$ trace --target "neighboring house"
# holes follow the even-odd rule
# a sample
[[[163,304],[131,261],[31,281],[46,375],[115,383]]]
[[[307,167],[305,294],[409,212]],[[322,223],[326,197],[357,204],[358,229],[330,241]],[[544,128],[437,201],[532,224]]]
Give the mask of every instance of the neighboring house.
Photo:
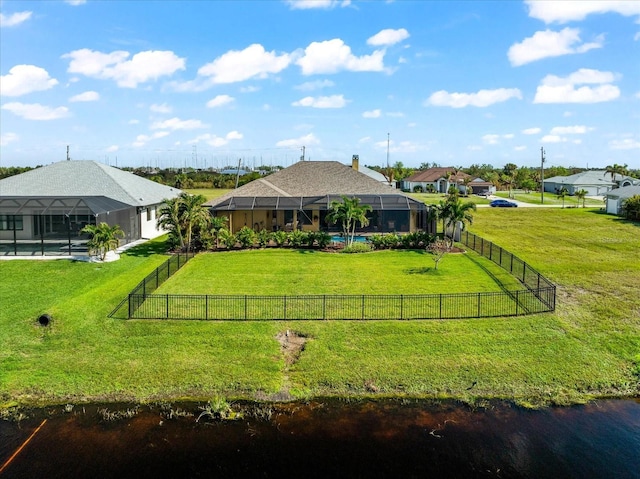
[[[640,184],[638,185],[634,185],[617,188],[605,193],[606,208],[606,212],[612,214],[621,215],[624,201],[636,195],[640,195]]]
[[[586,190],[588,196],[600,196],[604,195],[611,190],[619,186],[621,187],[640,184],[639,179],[617,174],[612,180],[611,174],[605,172],[605,170],[590,170],[568,176],[558,176],[550,178],[544,180],[544,191],[554,193],[559,192],[563,187],[567,189],[569,195],[573,195],[580,190]]]
[[[246,226],[258,231],[264,229],[271,231],[299,229],[309,231],[340,231],[340,225],[327,225],[326,218],[332,200],[341,201],[341,196],[358,197],[361,204],[370,205],[374,210],[369,214],[370,224],[366,227],[358,228],[358,232],[407,232],[427,229],[427,209],[426,205],[371,177],[358,170],[335,161],[301,161],[266,177],[257,179],[205,204],[210,207],[213,215],[229,217],[229,230],[236,232]]]
[[[352,159],[352,168],[385,185],[387,185],[395,189],[397,184],[396,180],[389,181],[386,176],[382,173],[367,167],[359,164],[359,157],[355,154]]]
[[[15,249],[16,242],[61,240],[70,242],[87,237],[79,233],[85,225],[104,222],[110,225],[119,225],[125,234],[121,241],[127,243],[140,239],[154,238],[165,232],[156,227],[157,212],[164,200],[176,197],[182,192],[178,189],[156,183],[128,172],[93,161],[63,161],[0,180],[0,242],[4,245],[13,245],[11,249]]]
[[[455,173],[455,168],[451,167],[436,167],[417,172],[402,181],[402,190],[413,192],[420,187],[424,193],[430,190],[444,194],[448,192],[451,185],[456,186],[461,193],[467,194],[467,186],[464,184],[469,181],[468,186],[469,190],[468,194],[475,194],[487,192],[491,194],[495,193],[495,187],[492,183],[487,182],[480,178],[475,178],[461,171]]]

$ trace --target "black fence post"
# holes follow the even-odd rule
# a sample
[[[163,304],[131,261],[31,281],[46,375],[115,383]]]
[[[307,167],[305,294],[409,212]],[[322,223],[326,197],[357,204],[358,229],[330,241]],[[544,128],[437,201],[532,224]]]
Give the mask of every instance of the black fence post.
[[[402,293],[400,296],[400,318],[401,320],[404,319],[403,312],[404,300],[404,296]]]
[[[480,318],[481,316],[481,297],[482,293],[479,292],[477,298],[477,317]]]

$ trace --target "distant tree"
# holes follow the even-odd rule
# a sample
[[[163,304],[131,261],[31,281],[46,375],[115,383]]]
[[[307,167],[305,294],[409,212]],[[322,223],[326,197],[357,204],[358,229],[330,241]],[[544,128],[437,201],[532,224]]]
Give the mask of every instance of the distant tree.
[[[616,175],[625,176],[628,174],[628,169],[626,164],[624,165],[613,164],[606,167],[604,175],[606,176],[608,173],[611,177],[611,181],[615,183],[617,188],[619,182],[616,179]]]
[[[568,192],[567,188],[563,186],[563,187],[558,190],[556,194],[557,198],[562,200],[562,208],[566,207],[565,206],[565,199],[568,194]]]
[[[97,225],[86,225],[80,232],[90,234],[90,238],[87,244],[89,251],[95,252],[99,255],[101,260],[104,261],[108,252],[116,249],[119,245],[118,237],[123,237],[124,233],[119,225],[109,226],[106,222],[102,222]]]
[[[581,189],[575,192],[575,194],[576,198],[580,201],[582,201],[582,207],[585,208],[585,204],[586,196],[588,195],[588,191],[584,189]]]

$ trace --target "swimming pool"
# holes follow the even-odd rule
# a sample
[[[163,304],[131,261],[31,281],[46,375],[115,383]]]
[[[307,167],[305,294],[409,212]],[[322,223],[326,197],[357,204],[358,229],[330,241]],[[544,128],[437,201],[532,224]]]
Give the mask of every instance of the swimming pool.
[[[345,242],[345,238],[342,236],[338,235],[334,235],[331,239],[332,242],[338,242],[342,243]],[[360,236],[356,235],[354,238],[354,242],[366,242],[368,237],[364,236]]]

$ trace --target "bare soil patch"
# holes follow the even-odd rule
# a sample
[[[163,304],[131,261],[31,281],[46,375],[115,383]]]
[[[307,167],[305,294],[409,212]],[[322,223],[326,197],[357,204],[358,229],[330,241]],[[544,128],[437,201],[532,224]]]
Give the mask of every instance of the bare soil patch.
[[[308,338],[297,332],[290,330],[277,333],[276,338],[281,346],[281,351],[284,356],[287,367],[294,364],[298,359],[304,348]]]

